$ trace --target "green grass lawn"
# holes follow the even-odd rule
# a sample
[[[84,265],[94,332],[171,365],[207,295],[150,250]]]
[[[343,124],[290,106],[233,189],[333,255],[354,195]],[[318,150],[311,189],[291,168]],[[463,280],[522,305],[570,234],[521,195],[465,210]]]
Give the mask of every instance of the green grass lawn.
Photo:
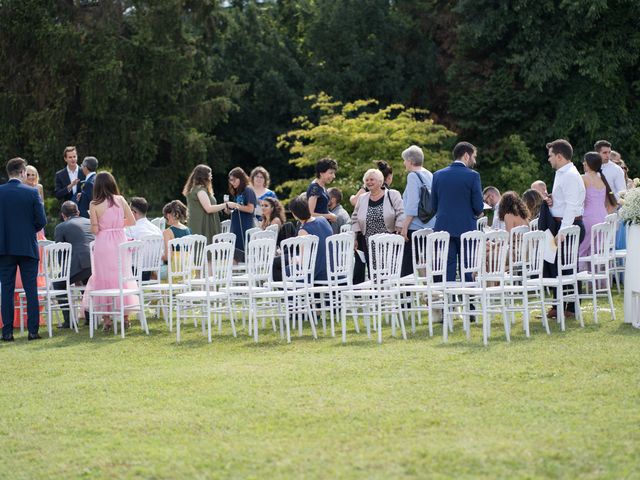
[[[346,347],[338,337],[313,340],[308,328],[288,345],[275,334],[263,331],[258,346],[241,329],[234,340],[228,322],[210,345],[192,325],[186,327],[180,345],[160,321],[153,321],[149,338],[135,325],[125,340],[101,332],[91,341],[86,326],[78,333],[56,331],[53,338],[29,343],[21,336],[12,344],[0,344],[0,359],[3,371],[0,395],[1,479],[66,478],[395,478],[399,477],[514,478],[640,478],[640,331],[622,323],[621,296],[615,297],[619,321],[613,322],[603,310],[597,326],[586,308],[584,330],[572,319],[563,334],[554,321],[550,337],[535,320],[530,340],[525,338],[520,324],[513,328],[512,343],[505,343],[500,322],[495,322],[489,347],[482,347],[481,328],[474,326],[470,342],[464,337],[459,320],[449,344],[442,344],[440,326],[431,339],[424,324],[407,341],[391,338],[387,327],[382,346],[350,330]]]

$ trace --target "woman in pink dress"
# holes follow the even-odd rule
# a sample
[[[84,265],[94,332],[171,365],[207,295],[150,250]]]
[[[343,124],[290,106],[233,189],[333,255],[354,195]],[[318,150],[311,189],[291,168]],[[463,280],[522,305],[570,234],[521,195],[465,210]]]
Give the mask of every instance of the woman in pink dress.
[[[585,236],[579,247],[579,257],[585,257],[590,255],[591,229],[595,224],[604,222],[609,210],[614,208],[617,204],[615,197],[606,179],[602,173],[602,161],[600,155],[595,152],[587,152],[583,159],[584,175],[582,176],[586,191],[585,198],[583,216],[583,220],[585,228]],[[579,266],[579,270],[585,270],[589,268],[588,263],[581,262]]]
[[[86,287],[83,299],[83,306],[85,311],[89,311],[89,293],[95,290],[119,288],[118,256],[120,244],[127,241],[124,226],[132,226],[136,223],[127,201],[119,193],[119,189],[113,176],[108,172],[101,172],[96,175],[93,192],[93,199],[89,209],[92,231],[95,235],[93,272]],[[114,302],[116,313],[120,307],[118,298],[97,296],[93,298],[94,308],[103,311],[114,311]],[[126,296],[125,301],[125,309],[137,308],[138,300],[136,296]],[[112,326],[112,319],[108,316],[103,316],[104,330],[109,331]],[[128,272],[132,268],[129,260],[129,264],[122,267]],[[124,285],[125,288],[135,288],[137,285]],[[124,326],[128,326],[127,319]]]

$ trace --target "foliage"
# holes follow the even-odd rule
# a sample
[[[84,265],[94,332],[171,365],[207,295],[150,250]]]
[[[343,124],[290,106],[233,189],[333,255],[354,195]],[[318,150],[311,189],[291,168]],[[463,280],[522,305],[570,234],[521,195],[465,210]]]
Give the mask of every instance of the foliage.
[[[484,179],[485,186],[490,182],[503,192],[507,190],[512,190],[522,194],[525,190],[529,189],[532,182],[541,177],[541,166],[539,161],[529,150],[525,143],[520,136],[514,134],[497,142],[497,147],[491,158],[497,168],[492,169],[489,180]]]
[[[248,169],[261,163],[271,171],[276,184],[298,175],[288,151],[277,147],[277,137],[298,127],[291,119],[318,115],[304,101],[305,95],[324,91],[343,104],[374,98],[380,111],[397,104],[429,112],[429,119],[478,146],[483,183],[521,190],[534,176],[549,181],[553,173],[545,161],[544,144],[556,138],[568,138],[579,157],[599,138],[609,139],[629,165],[632,176],[640,172],[640,28],[640,2],[626,0],[585,2],[578,0],[553,1],[427,0],[203,0],[166,0],[70,1],[2,0],[0,12],[0,154],[5,160],[16,155],[24,156],[39,169],[48,195],[52,193],[54,172],[63,166],[61,152],[65,145],[78,144],[80,157],[91,153],[114,172],[127,194],[143,194],[156,204],[177,196],[191,166],[202,161],[212,165],[216,190],[226,186],[224,173],[235,164]],[[328,152],[339,158],[343,151]]]
[[[569,139],[578,153],[591,150],[595,140],[606,137],[632,161],[636,170],[640,165],[636,160],[640,155],[640,83],[637,76],[640,53],[640,31],[635,20],[640,16],[640,3],[627,1],[615,2],[552,1],[532,2],[525,0],[510,2],[495,2],[488,0],[462,0],[451,11],[458,20],[474,18],[474,21],[458,21],[455,30],[455,46],[451,50],[451,66],[448,70],[448,81],[455,94],[451,95],[450,109],[461,136],[475,141],[492,156],[500,139],[518,133],[529,148],[542,153],[545,143],[559,137]]]
[[[65,145],[78,144],[80,158],[91,153],[114,172],[125,192],[146,195],[153,202],[176,197],[187,173],[196,163],[209,163],[216,169],[216,158],[221,155],[214,133],[215,127],[226,119],[241,91],[232,77],[216,80],[212,78],[211,60],[203,46],[216,36],[216,8],[214,2],[197,2],[187,8],[186,2],[178,0],[103,2],[46,2],[10,0],[2,4],[0,23],[1,62],[8,67],[0,73],[0,82],[5,87],[0,94],[0,101],[9,128],[3,128],[0,134],[1,153],[19,152],[39,166],[47,189],[53,189],[53,172],[63,166],[62,151]]]
[[[448,344],[443,346],[438,326],[430,339],[424,322],[408,340],[393,339],[387,326],[382,346],[349,328],[347,345],[327,335],[314,342],[308,328],[288,345],[269,327],[261,331],[260,343],[256,346],[241,327],[235,339],[227,322],[209,345],[198,328],[187,322],[179,345],[162,320],[151,321],[151,336],[145,336],[135,324],[124,339],[100,332],[91,340],[85,326],[78,333],[54,331],[54,338],[27,343],[25,335],[17,335],[14,344],[0,344],[4,371],[0,407],[6,414],[0,426],[4,449],[0,477],[9,479],[128,478],[439,478],[634,478],[640,467],[637,350],[640,331],[601,314],[598,326],[585,308],[585,329],[570,321],[564,333],[553,323],[550,337],[533,321],[531,338],[526,338],[520,327],[512,329],[512,343],[504,342],[500,321],[494,321],[489,348],[482,347],[481,326],[472,326],[469,341],[457,320]],[[614,295],[618,317],[622,317],[622,296]]]
[[[633,179],[634,186],[635,187],[621,193],[621,201],[622,207],[620,210],[620,218],[625,222],[636,224],[640,224],[640,179],[638,178]]]
[[[394,188],[402,190],[405,180],[403,164],[400,153],[411,144],[420,145],[425,153],[425,167],[431,170],[439,169],[450,161],[450,154],[445,148],[453,133],[427,117],[427,110],[407,108],[397,103],[380,109],[376,100],[360,100],[345,103],[335,100],[325,93],[306,97],[313,102],[312,107],[318,114],[317,122],[304,115],[294,120],[298,127],[279,137],[279,146],[288,150],[292,157],[290,161],[304,172],[311,172],[317,161],[325,157],[332,157],[338,162],[339,172],[334,185],[342,190],[346,197],[360,189],[364,172],[370,168],[375,168],[374,160],[385,160],[392,166],[395,173]],[[287,181],[279,187],[279,191],[290,190],[292,197],[306,190],[310,179],[308,178]]]

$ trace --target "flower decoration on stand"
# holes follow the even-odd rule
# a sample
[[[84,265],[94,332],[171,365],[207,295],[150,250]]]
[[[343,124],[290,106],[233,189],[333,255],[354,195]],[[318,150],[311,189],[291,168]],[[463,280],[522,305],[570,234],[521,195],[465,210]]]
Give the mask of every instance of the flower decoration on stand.
[[[620,219],[626,223],[636,224],[640,224],[640,187],[640,179],[638,178],[633,179],[634,184],[634,188],[621,192],[620,198],[620,202],[622,206],[619,212]]]

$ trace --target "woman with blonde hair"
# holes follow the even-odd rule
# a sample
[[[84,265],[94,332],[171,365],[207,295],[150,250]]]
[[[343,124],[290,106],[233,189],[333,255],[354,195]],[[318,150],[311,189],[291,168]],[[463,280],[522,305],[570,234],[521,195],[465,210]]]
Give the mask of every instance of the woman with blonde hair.
[[[26,170],[26,179],[25,184],[38,189],[41,199],[44,201],[44,196],[43,187],[39,180],[39,174],[36,168],[31,165],[27,165]]]
[[[184,186],[182,193],[186,198],[187,203],[186,207],[187,209],[188,225],[192,233],[203,235],[207,238],[207,244],[210,244],[213,236],[221,232],[219,212],[225,209],[225,204],[218,204],[214,195],[212,185],[212,171],[210,167],[201,163],[195,167],[189,176]]]
[[[167,262],[168,242],[173,239],[180,238],[192,234],[190,228],[184,225],[183,222],[187,223],[188,215],[187,207],[180,200],[174,200],[164,205],[162,212],[168,226],[163,232],[164,246],[165,244],[164,253],[162,257],[163,261]]]

